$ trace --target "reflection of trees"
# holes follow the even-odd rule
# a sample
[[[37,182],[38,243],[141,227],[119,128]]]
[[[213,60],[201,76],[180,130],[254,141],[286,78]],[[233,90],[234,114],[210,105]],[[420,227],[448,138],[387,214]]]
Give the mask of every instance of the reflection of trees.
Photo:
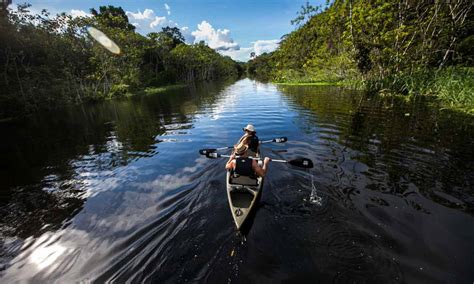
[[[28,186],[14,191],[8,203],[0,208],[0,216],[1,214],[0,225],[1,231],[0,238],[8,236],[16,236],[22,238],[26,238],[30,236],[38,236],[47,231],[59,229],[62,225],[63,221],[68,219],[74,215],[82,208],[84,201],[80,196],[75,196],[76,192],[76,185],[69,185],[66,183],[61,183],[58,187],[55,193],[43,190],[40,186]]]
[[[279,88],[287,98],[298,107],[311,110],[311,115],[301,116],[298,122],[312,133],[317,133],[325,139],[325,134],[330,133],[330,138],[348,151],[353,150],[350,158],[369,166],[367,174],[372,180],[377,178],[377,185],[369,185],[373,189],[392,192],[396,194],[405,194],[414,189],[410,187],[411,182],[425,195],[439,203],[453,207],[460,206],[447,200],[442,201],[433,190],[446,192],[462,200],[469,200],[469,185],[473,178],[473,146],[470,137],[473,137],[474,127],[471,116],[446,110],[442,110],[426,101],[416,100],[408,100],[404,97],[396,97],[366,96],[361,93],[352,93],[331,87],[314,87],[287,86]]]
[[[84,202],[83,197],[87,192],[87,179],[91,176],[98,180],[106,178],[116,167],[126,165],[136,158],[154,155],[160,141],[157,137],[165,132],[167,124],[183,124],[187,127],[191,127],[193,115],[206,104],[214,101],[225,84],[207,84],[195,87],[191,90],[181,89],[155,95],[136,97],[42,114],[24,121],[0,124],[0,131],[4,134],[0,144],[0,153],[2,157],[0,164],[0,183],[1,187],[0,224],[3,236],[13,236],[24,237],[44,231],[56,229],[66,220],[70,218],[81,209]]]

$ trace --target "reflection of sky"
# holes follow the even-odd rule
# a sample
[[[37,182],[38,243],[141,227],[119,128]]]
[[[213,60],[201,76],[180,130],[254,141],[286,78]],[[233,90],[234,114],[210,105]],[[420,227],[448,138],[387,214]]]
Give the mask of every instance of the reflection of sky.
[[[85,192],[81,197],[87,199],[83,209],[74,218],[69,226],[55,233],[47,232],[37,239],[30,238],[23,247],[24,252],[15,258],[5,275],[7,280],[30,279],[34,277],[56,277],[50,273],[61,271],[78,279],[82,276],[75,273],[85,265],[88,260],[105,255],[112,249],[116,236],[133,234],[136,228],[160,218],[160,214],[175,203],[161,204],[179,192],[188,190],[193,181],[191,175],[202,170],[207,159],[200,156],[196,159],[197,150],[189,147],[190,139],[181,139],[181,137],[190,135],[188,130],[193,126],[188,123],[171,123],[166,126],[167,130],[163,135],[168,136],[169,144],[158,137],[156,145],[160,152],[155,156],[130,160],[128,164],[115,163],[128,154],[117,136],[111,133],[105,145],[107,151],[97,153],[93,146],[89,148],[89,153],[71,161],[70,164],[75,173],[70,180],[64,181],[61,176],[51,174],[44,178],[44,190],[61,192],[60,188],[61,184],[73,184]],[[185,157],[178,158],[181,152]],[[114,260],[108,259],[104,263]],[[183,154],[189,152],[194,154]],[[18,271],[23,272],[17,275]]]
[[[95,194],[90,197],[81,213],[76,216],[70,226],[56,233],[46,233],[36,240],[31,239],[32,244],[24,245],[24,251],[7,271],[5,279],[30,279],[34,277],[58,277],[51,273],[60,271],[81,280],[80,269],[89,261],[96,259],[105,266],[115,259],[103,259],[101,257],[109,254],[117,243],[113,241],[117,236],[133,236],[139,227],[161,218],[161,213],[171,209],[179,199],[165,205],[166,201],[174,198],[178,192],[191,190],[189,185],[193,183],[193,177],[189,174],[198,173],[205,165],[207,158],[199,157],[194,164],[184,168],[175,174],[167,174],[159,175],[150,180],[140,181],[136,178],[128,181],[124,184],[123,176],[107,179],[101,183],[97,180],[90,181],[89,186],[100,189],[94,189]],[[127,168],[132,172],[139,175],[139,171],[134,166]],[[17,268],[27,272],[17,276],[15,272]],[[181,191],[170,193],[170,192],[182,187]]]
[[[119,236],[130,236],[140,227],[155,220],[167,211],[171,210],[179,199],[175,200],[175,195],[181,192],[187,192],[197,186],[195,181],[209,162],[207,158],[200,156],[196,157],[202,133],[210,133],[209,126],[218,125],[223,113],[233,113],[238,106],[239,96],[236,91],[227,89],[222,99],[212,107],[212,111],[198,117],[194,117],[194,124],[187,122],[179,124],[178,119],[173,119],[167,123],[162,123],[166,129],[165,133],[155,138],[156,155],[150,157],[130,160],[126,164],[116,163],[123,159],[128,159],[125,155],[131,152],[126,150],[113,129],[109,134],[103,151],[97,151],[95,146],[89,147],[89,153],[69,162],[75,173],[70,181],[85,191],[86,202],[83,209],[74,218],[69,226],[55,233],[47,233],[35,240],[31,238],[32,245],[24,248],[23,257],[18,258],[6,272],[6,279],[15,279],[10,277],[16,277],[16,269],[27,272],[20,275],[23,280],[36,276],[46,276],[53,271],[61,271],[73,277],[81,277],[75,273],[86,264],[87,260],[100,258],[113,250],[114,240]],[[61,180],[61,176],[50,175],[47,182],[53,192]],[[104,259],[104,265],[113,259]],[[66,264],[72,261],[76,264],[70,266]],[[212,132],[214,136],[221,133]],[[60,268],[60,263],[66,263]]]
[[[279,93],[274,85],[256,82],[244,79],[229,87],[223,92],[223,96],[212,106],[207,118],[200,119],[195,128],[202,129],[202,134],[208,141],[212,142],[212,147],[233,145],[243,133],[242,128],[249,124],[253,124],[257,129],[257,133],[261,138],[269,137],[273,138],[274,135],[280,135],[287,128],[283,119],[289,114],[283,113],[278,109],[286,106]],[[268,123],[268,121],[273,121],[273,123]]]
[[[97,271],[115,261],[115,257],[129,253],[120,247],[131,238],[136,238],[139,243],[141,236],[137,233],[149,224],[167,222],[166,215],[190,195],[207,173],[206,169],[212,162],[206,158],[198,155],[197,150],[204,147],[204,143],[209,143],[215,146],[231,144],[239,138],[245,125],[252,122],[259,128],[258,117],[254,110],[259,109],[265,111],[259,114],[267,119],[282,116],[276,108],[281,102],[278,94],[268,94],[274,91],[274,87],[261,83],[249,84],[249,80],[244,80],[226,89],[218,101],[208,109],[207,113],[194,118],[194,123],[180,123],[174,120],[165,124],[166,132],[155,138],[155,153],[151,157],[131,159],[123,156],[127,153],[117,135],[111,131],[106,144],[106,152],[97,152],[91,146],[89,153],[70,163],[75,172],[74,179],[86,192],[87,200],[82,210],[76,215],[68,226],[55,233],[46,233],[40,238],[31,241],[32,245],[24,248],[23,256],[18,257],[6,271],[6,280],[27,280],[35,276],[40,278],[48,276],[52,279],[60,278],[81,280],[88,272]],[[275,131],[283,131],[287,125],[279,125],[277,120],[272,126]],[[268,104],[262,108],[262,96],[266,96],[264,101]],[[119,163],[121,159],[128,159],[126,164]],[[189,209],[180,209],[179,214],[184,212]],[[135,249],[132,244],[125,249]],[[18,271],[27,272],[17,275]],[[87,271],[83,271],[84,267],[89,267]]]
[[[226,115],[229,115],[229,113],[236,113],[237,111],[237,104],[239,99],[238,96],[240,95],[235,92],[227,91],[224,96],[220,99],[213,105],[211,114],[211,119],[216,120],[220,119],[221,118],[223,113],[226,113]]]
[[[218,120],[222,118],[237,118],[243,114],[247,114],[251,109],[256,108],[261,109],[262,100],[258,97],[268,94],[276,92],[276,88],[274,85],[252,81],[250,85],[248,80],[244,80],[232,86],[223,92],[223,96],[213,105],[211,116],[212,120]]]
[[[65,253],[68,252],[68,254],[71,250],[62,245],[55,243],[50,243],[48,240],[48,233],[40,237],[37,242],[38,243],[43,244],[35,249],[29,257],[29,261],[36,266],[37,270],[40,271],[46,270],[52,271],[60,264],[54,262]]]
[[[84,196],[87,200],[82,209],[67,227],[56,233],[46,233],[40,238],[30,241],[34,243],[23,252],[24,257],[17,259],[6,272],[7,278],[16,276],[16,269],[29,272],[21,275],[21,279],[27,279],[36,275],[44,276],[52,271],[61,272],[70,277],[80,279],[81,275],[79,271],[90,260],[99,260],[106,266],[112,259],[106,256],[116,250],[117,240],[130,238],[141,228],[160,219],[193,191],[199,183],[211,162],[206,158],[197,154],[197,150],[204,147],[203,143],[211,143],[215,146],[231,144],[241,136],[243,127],[255,117],[254,109],[261,109],[262,96],[267,94],[268,104],[274,104],[278,95],[268,95],[273,90],[266,84],[250,84],[247,79],[223,90],[217,102],[200,115],[192,118],[193,123],[180,123],[178,115],[166,123],[161,124],[167,129],[162,135],[155,137],[155,152],[151,157],[130,159],[130,153],[119,139],[114,130],[110,131],[105,147],[106,151],[97,151],[95,147],[89,147],[89,153],[70,162],[71,168],[75,170],[72,180],[86,192]],[[55,184],[62,177],[50,175],[48,184],[53,188],[59,186]]]

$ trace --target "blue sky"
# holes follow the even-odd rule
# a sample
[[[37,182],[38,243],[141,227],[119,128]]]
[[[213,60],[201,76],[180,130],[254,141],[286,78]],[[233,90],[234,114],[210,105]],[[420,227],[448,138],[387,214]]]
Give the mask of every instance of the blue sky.
[[[13,0],[13,5],[26,2],[32,4],[31,11],[36,12],[45,9],[53,13],[66,12],[75,15],[86,15],[90,9],[105,5],[121,6],[127,12],[130,22],[137,26],[137,31],[143,34],[159,30],[164,26],[176,26],[180,28],[188,43],[204,40],[211,47],[226,55],[230,56],[234,59],[242,61],[248,61],[250,52],[254,51],[258,54],[271,51],[275,49],[281,36],[292,31],[295,27],[289,22],[296,17],[296,13],[306,1],[302,0],[242,0],[238,1],[220,0],[164,0],[107,1],[75,0],[62,1],[56,0],[25,0],[19,1]],[[315,5],[326,1],[322,0],[312,0],[311,4]]]

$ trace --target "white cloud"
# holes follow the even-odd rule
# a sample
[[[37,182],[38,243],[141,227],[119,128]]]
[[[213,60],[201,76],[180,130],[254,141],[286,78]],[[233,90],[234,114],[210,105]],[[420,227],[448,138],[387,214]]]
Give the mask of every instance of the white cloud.
[[[141,20],[152,19],[154,15],[154,11],[150,9],[145,9],[143,12],[143,13],[139,11],[136,13],[135,13],[128,11],[126,13],[127,16],[133,20]]]
[[[192,35],[190,30],[189,27],[185,26],[180,28],[180,31],[184,38],[186,43],[190,44],[194,43],[194,41],[195,37]]]
[[[73,18],[80,17],[92,17],[92,15],[82,10],[71,9],[70,14]]]
[[[219,29],[215,30],[209,22],[203,21],[198,25],[198,29],[192,32],[191,35],[195,37],[194,42],[197,43],[201,41],[205,41],[208,45],[210,47],[216,50],[235,50],[240,48],[239,45],[230,38],[230,31],[227,29]]]
[[[249,60],[250,58],[250,53],[254,51],[253,47],[241,47],[240,49],[236,50],[230,50],[220,51],[221,54],[226,56],[230,56],[233,60],[245,62]]]
[[[188,28],[186,27],[181,28],[181,31],[187,42],[192,43],[192,42],[197,43],[201,41],[206,41],[207,45],[224,55],[229,56],[233,59],[239,61],[249,61],[251,52],[255,52],[256,56],[266,53],[271,52],[278,48],[279,44],[279,39],[269,40],[258,40],[251,43],[252,45],[248,47],[240,47],[238,43],[233,40],[230,35],[230,31],[227,29],[214,29],[211,24],[206,21],[203,21],[197,26],[197,30],[190,33]]]
[[[237,50],[226,50],[220,51],[221,54],[229,56],[233,59],[239,61],[248,61],[250,58],[250,54],[254,51],[257,56],[267,52],[272,52],[277,48],[279,44],[279,40],[258,40],[252,43],[253,45],[249,47],[243,47]]]
[[[271,40],[258,40],[254,42],[248,47],[240,47],[238,43],[233,40],[228,29],[216,29],[208,22],[204,20],[197,25],[197,29],[193,31],[186,26],[179,28],[187,44],[197,43],[203,40],[210,47],[224,55],[229,56],[234,60],[243,61],[248,61],[252,52],[258,55],[267,52],[272,52],[279,46],[279,39]],[[133,25],[143,34],[158,30],[165,26],[180,27],[177,23],[169,19],[165,16],[156,15],[153,10],[147,8],[142,13],[139,9],[136,13],[128,11],[126,13]],[[71,15],[79,15],[81,16],[90,15],[80,10],[71,10]],[[171,15],[171,8],[166,2],[164,5],[167,15]]]
[[[160,17],[156,16],[154,20],[150,24],[150,28],[154,28],[161,25],[165,24],[167,21],[166,22],[166,17]]]
[[[258,41],[252,43],[254,43],[253,49],[254,47],[254,52],[255,52],[257,56],[262,54],[266,52],[271,52],[275,50],[276,50],[279,45],[279,40],[256,40]]]
[[[152,9],[147,8],[142,13],[139,9],[135,14],[135,12],[127,11],[126,14],[129,18],[129,19],[135,27],[140,28],[140,31],[144,34],[154,31],[158,28],[166,26],[178,26],[178,24],[166,18],[166,16],[162,16],[156,15]],[[169,6],[168,5],[167,11],[169,16],[170,12]]]

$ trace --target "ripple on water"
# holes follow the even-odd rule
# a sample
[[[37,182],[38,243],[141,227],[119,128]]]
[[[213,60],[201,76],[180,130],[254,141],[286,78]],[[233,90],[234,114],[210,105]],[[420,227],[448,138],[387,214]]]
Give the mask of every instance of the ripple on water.
[[[232,84],[218,86],[209,84],[165,94],[109,102],[50,118],[43,118],[19,128],[2,128],[7,137],[0,149],[12,167],[5,176],[11,176],[6,206],[1,207],[2,217],[2,281],[6,283],[22,281],[65,282],[95,281],[100,282],[304,282],[311,278],[317,282],[464,282],[472,280],[471,258],[474,253],[472,172],[473,166],[470,156],[472,127],[454,113],[445,117],[428,107],[412,112],[413,106],[395,100],[389,101],[333,87],[278,87],[245,79]],[[306,170],[280,163],[270,163],[261,199],[247,231],[236,233],[226,197],[224,159],[208,159],[197,154],[198,149],[233,145],[242,134],[242,127],[249,123],[254,123],[261,140],[287,135],[288,143],[262,145],[262,155],[283,159],[291,159],[302,156],[313,160],[315,168]],[[310,203],[315,187],[321,203]],[[407,110],[414,114],[405,118]]]

